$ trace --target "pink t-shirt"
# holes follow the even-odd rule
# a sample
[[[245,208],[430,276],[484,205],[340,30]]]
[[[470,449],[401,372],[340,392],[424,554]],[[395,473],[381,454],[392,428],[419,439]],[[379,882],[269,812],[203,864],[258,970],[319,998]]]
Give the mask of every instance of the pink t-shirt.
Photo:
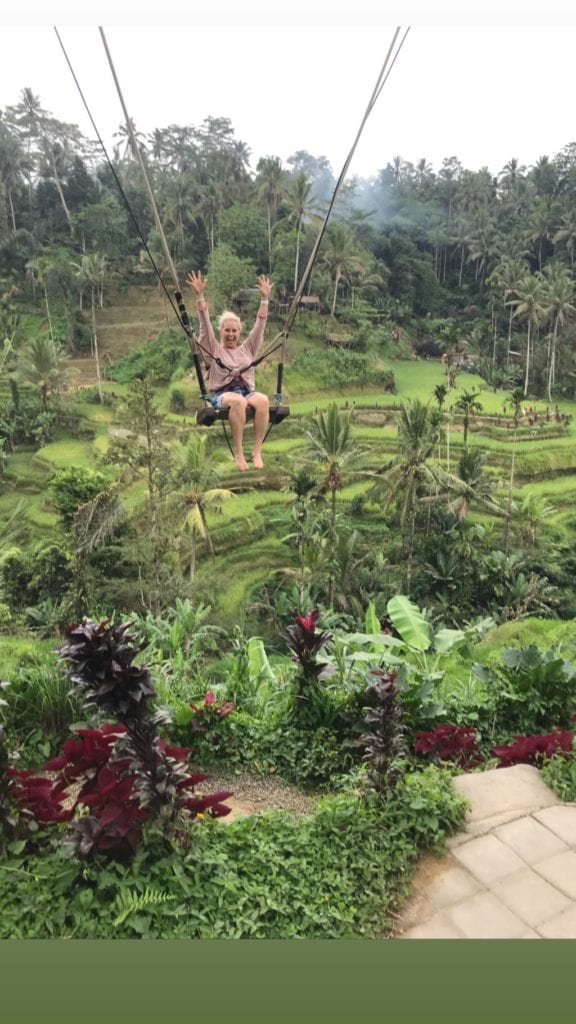
[[[257,315],[254,326],[245,341],[234,349],[226,348],[218,342],[210,320],[208,310],[205,308],[199,311],[200,330],[198,340],[201,356],[207,361],[209,372],[208,381],[210,390],[214,392],[220,390],[230,383],[235,376],[239,376],[251,390],[255,390],[255,376],[254,367],[246,368],[256,357],[261,345],[266,324],[266,316]],[[219,367],[210,356],[219,358],[227,369]]]

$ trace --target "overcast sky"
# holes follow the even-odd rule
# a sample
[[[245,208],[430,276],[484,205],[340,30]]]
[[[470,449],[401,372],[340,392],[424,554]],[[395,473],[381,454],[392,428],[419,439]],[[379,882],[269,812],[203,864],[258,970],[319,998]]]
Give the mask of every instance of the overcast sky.
[[[356,24],[344,24],[327,0],[294,0],[289,5],[276,1],[274,18],[262,3],[208,0],[205,14],[193,13],[196,24],[190,24],[190,8],[166,0],[163,25],[145,24],[161,17],[138,4],[138,24],[131,4],[102,1],[96,10],[51,7],[47,18],[40,4],[19,4],[9,17],[2,11],[2,54],[0,64],[0,109],[18,101],[21,89],[28,85],[57,118],[77,123],[90,138],[94,134],[52,26],[56,25],[101,135],[108,146],[124,117],[97,25],[102,24],[129,112],[143,134],[170,124],[200,124],[207,115],[230,118],[237,137],[250,146],[253,168],[260,156],[276,155],[285,160],[299,148],[328,159],[337,175],[352,145],[398,23],[407,28],[410,13],[415,15],[407,40],[367,122],[349,172],[368,178],[398,155],[413,162],[425,157],[438,170],[444,157],[457,156],[466,168],[477,169],[485,164],[496,174],[512,156],[529,167],[543,154],[552,156],[576,138],[573,98],[576,27],[565,14],[561,25],[496,24],[506,9],[488,0],[471,26],[449,24],[459,19],[455,11],[440,9],[437,24],[417,24],[418,11],[396,13],[375,0],[358,0]],[[27,19],[31,25],[7,23]],[[484,23],[491,14],[494,24]]]

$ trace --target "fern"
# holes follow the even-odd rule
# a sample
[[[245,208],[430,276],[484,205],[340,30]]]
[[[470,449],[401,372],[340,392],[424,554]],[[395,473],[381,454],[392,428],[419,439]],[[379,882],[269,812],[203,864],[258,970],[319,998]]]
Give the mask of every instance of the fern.
[[[159,905],[175,899],[176,896],[161,890],[153,890],[146,886],[144,893],[136,893],[130,890],[121,890],[118,894],[115,901],[115,907],[119,912],[113,923],[116,928],[123,923],[131,913],[142,910],[151,905]]]

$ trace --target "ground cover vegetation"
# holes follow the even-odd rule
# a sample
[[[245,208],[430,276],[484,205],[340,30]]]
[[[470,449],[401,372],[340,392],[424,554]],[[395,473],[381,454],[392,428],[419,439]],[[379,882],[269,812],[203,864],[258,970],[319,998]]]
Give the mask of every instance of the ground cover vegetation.
[[[265,470],[235,473],[221,429],[195,426],[198,395],[188,347],[106,165],[75,126],[58,121],[26,88],[0,118],[0,648],[0,890],[3,937],[346,937],[390,934],[416,857],[462,823],[464,809],[449,781],[454,773],[522,763],[536,764],[561,798],[575,800],[576,653],[574,396],[574,256],[575,144],[524,169],[513,158],[496,178],[447,158],[439,171],[396,158],[370,180],[350,179],[338,200],[289,343],[285,382],[292,415],[266,440]],[[249,168],[250,152],[224,117],[158,130],[141,141],[178,274],[200,267],[209,275],[209,303],[253,317],[257,274],[274,278],[269,337],[280,329],[335,181],[327,160],[299,150],[285,164],[270,155]],[[312,800],[304,809],[274,809],[235,818],[229,811],[247,776],[266,793],[276,778]],[[167,270],[136,164],[119,137],[114,163],[156,264]],[[274,395],[277,367],[272,359],[258,367],[259,387]]]

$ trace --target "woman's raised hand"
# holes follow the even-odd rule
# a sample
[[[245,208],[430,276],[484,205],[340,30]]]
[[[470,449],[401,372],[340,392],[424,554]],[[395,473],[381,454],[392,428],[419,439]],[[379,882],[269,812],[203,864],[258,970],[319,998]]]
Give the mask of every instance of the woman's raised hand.
[[[207,281],[202,276],[201,272],[196,273],[192,272],[187,275],[186,281],[193,289],[199,297],[202,295],[207,285]]]
[[[260,276],[258,279],[257,286],[263,298],[268,298],[272,290],[273,286],[268,277],[264,276]]]

